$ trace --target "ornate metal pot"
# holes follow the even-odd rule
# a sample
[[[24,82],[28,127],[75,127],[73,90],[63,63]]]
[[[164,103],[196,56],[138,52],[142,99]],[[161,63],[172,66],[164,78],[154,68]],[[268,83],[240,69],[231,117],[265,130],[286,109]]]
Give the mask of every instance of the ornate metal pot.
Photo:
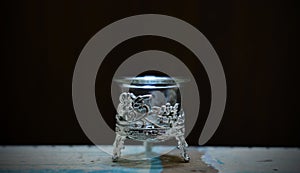
[[[180,85],[183,80],[168,77],[146,76],[141,77],[127,78],[117,80],[121,87],[123,92],[120,95],[116,118],[116,130],[115,128],[116,135],[113,152],[113,161],[117,161],[121,154],[121,149],[125,147],[123,146],[125,138],[139,141],[154,142],[162,142],[171,138],[175,138],[178,142],[178,147],[181,151],[181,156],[186,163],[190,160],[186,149],[188,146],[185,140],[184,134],[185,130],[185,123],[184,125],[185,118],[183,109],[181,105],[181,97],[179,89]]]

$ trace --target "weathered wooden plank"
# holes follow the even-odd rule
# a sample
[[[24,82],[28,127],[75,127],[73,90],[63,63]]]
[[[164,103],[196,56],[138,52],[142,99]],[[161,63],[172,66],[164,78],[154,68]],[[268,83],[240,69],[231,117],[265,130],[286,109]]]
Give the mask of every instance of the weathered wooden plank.
[[[245,172],[249,173],[254,172],[262,172],[266,173],[277,172],[293,173],[300,172],[300,150],[297,148],[259,148],[203,147],[190,147],[189,152],[191,156],[191,163],[183,163],[179,155],[178,150],[174,150],[167,154],[150,160],[130,160],[122,159],[118,162],[111,162],[111,156],[101,151],[96,146],[5,146],[0,147],[0,172],[27,172],[31,173],[40,172],[125,172],[149,172],[153,173],[158,172],[201,172],[214,173],[219,171],[236,173]],[[137,151],[140,146],[126,146],[126,150],[132,152]],[[159,152],[161,146],[153,149]],[[112,146],[106,146],[110,148]]]
[[[158,158],[156,158],[149,160],[131,160],[121,159],[117,162],[111,162],[111,156],[101,151],[96,146],[72,146],[74,147],[66,146],[23,146],[13,147],[9,146],[0,148],[0,170],[3,172],[10,170],[11,171],[16,171],[20,170],[30,172],[40,171],[45,172],[51,171],[58,172],[63,172],[67,171],[72,172],[82,171],[89,172],[149,172],[153,173],[158,172],[181,172],[187,168],[192,171],[199,170],[204,170],[207,172],[216,172],[216,171],[201,161],[201,153],[195,148],[191,148],[192,161],[189,163],[183,163],[182,159],[177,151],[171,152]],[[126,146],[126,150],[131,150],[133,153],[137,146]]]
[[[279,172],[286,173],[300,173],[300,148],[271,148],[255,147],[251,148],[243,147],[206,147],[204,148],[198,148],[201,152],[205,153],[202,157],[203,161],[211,165],[217,169],[221,172],[240,173],[275,173]]]

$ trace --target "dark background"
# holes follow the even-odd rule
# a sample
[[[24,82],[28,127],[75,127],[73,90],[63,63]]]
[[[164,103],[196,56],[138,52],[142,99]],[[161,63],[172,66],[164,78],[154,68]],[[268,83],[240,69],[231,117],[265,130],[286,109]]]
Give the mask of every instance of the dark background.
[[[166,1],[162,2],[138,1],[117,1],[113,2],[83,1],[26,1],[10,3],[1,3],[1,27],[2,31],[1,44],[1,80],[2,89],[1,118],[1,132],[0,144],[4,145],[13,144],[92,144],[82,131],[77,121],[72,104],[72,77],[77,58],[86,43],[94,34],[107,25],[117,20],[133,15],[149,13],[158,13],[176,17],[190,23],[202,32],[209,40],[218,54],[223,65],[227,81],[228,93],[227,104],[223,119],[218,129],[207,145],[275,146],[300,146],[299,80],[298,65],[299,51],[298,16],[299,6],[293,1],[193,1],[183,2]],[[179,57],[188,59],[194,55],[181,45],[171,40],[149,36],[142,38],[133,38],[116,47],[105,59],[114,61],[110,65],[102,66],[104,70],[114,67],[132,54],[142,50],[157,49],[170,52]],[[210,92],[206,74],[199,62],[197,66],[191,61],[186,60],[192,72],[199,71],[198,82],[201,86],[200,92],[206,101],[201,107],[197,128],[202,128],[209,108]],[[97,77],[96,90],[97,98],[103,96],[102,86],[98,79],[105,79],[107,85],[111,79],[100,70]],[[188,143],[196,145],[199,137],[199,131],[195,130],[187,137]],[[105,103],[110,104],[109,97],[105,97],[108,101],[98,100],[99,107],[104,107],[101,112],[116,111],[109,109],[112,105],[105,108]]]

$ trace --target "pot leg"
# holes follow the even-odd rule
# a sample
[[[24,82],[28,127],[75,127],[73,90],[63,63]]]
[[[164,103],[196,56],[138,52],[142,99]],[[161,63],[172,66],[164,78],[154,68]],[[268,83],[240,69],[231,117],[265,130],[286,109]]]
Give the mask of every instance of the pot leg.
[[[188,145],[185,140],[184,136],[183,135],[181,136],[176,136],[176,138],[178,142],[178,149],[180,149],[182,158],[184,159],[184,162],[189,162],[190,158],[187,152],[187,149]]]
[[[118,159],[121,155],[121,149],[124,149],[124,141],[126,137],[122,136],[118,134],[116,134],[116,136],[113,146],[113,154],[112,159],[114,162],[118,160]]]

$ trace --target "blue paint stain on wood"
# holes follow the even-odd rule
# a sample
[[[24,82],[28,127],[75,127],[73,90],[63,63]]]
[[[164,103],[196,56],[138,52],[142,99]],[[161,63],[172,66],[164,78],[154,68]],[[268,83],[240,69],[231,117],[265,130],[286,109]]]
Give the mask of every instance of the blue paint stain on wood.
[[[216,159],[217,163],[223,165],[225,163],[221,161],[222,160]]]
[[[163,168],[162,165],[162,163],[159,157],[155,157],[157,158],[152,158],[151,161],[150,173],[158,173],[162,172]],[[155,164],[155,168],[154,166]]]

